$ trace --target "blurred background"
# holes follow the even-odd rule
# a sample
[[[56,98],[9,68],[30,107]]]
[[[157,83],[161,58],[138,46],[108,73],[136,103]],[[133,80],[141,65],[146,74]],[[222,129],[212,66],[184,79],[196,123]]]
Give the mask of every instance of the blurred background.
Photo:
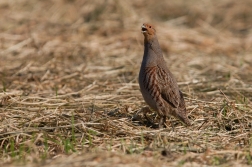
[[[0,167],[4,162],[8,167],[14,158],[20,162],[38,162],[47,158],[54,158],[83,150],[83,154],[79,154],[79,160],[72,156],[56,160],[57,165],[61,164],[70,165],[66,161],[83,165],[88,158],[91,166],[108,162],[106,166],[111,166],[112,162],[124,164],[129,162],[142,163],[138,166],[157,166],[156,161],[145,161],[151,158],[161,160],[166,167],[168,162],[174,166],[181,166],[186,162],[192,166],[197,162],[198,166],[207,165],[214,166],[226,163],[242,163],[251,165],[251,149],[252,51],[252,0],[176,0],[172,1],[156,0],[47,0],[0,0],[0,144]],[[156,27],[158,39],[168,66],[178,82],[179,87],[184,94],[188,113],[194,125],[189,128],[184,126],[178,121],[171,118],[166,129],[161,130],[152,129],[143,114],[134,115],[145,105],[138,84],[138,75],[143,54],[143,36],[141,32],[141,25],[146,22],[151,23]],[[118,159],[112,159],[113,155],[122,152]],[[151,113],[147,115],[155,121],[156,115]],[[127,154],[134,154],[128,160],[124,159]],[[108,150],[104,153],[96,154],[97,150]],[[175,132],[170,123],[175,122]]]
[[[187,84],[194,83],[215,81],[221,85],[205,88],[197,87],[201,91],[215,90],[219,87],[229,86],[233,87],[242,86],[248,87],[252,80],[252,58],[251,53],[252,47],[252,0],[239,1],[231,0],[221,0],[217,1],[209,0],[200,1],[196,0],[158,1],[146,0],[123,1],[105,0],[96,1],[90,0],[55,0],[51,1],[31,0],[22,0],[12,1],[0,0],[0,12],[1,16],[0,25],[0,77],[2,81],[0,89],[8,89],[23,90],[26,94],[35,93],[49,94],[57,89],[62,94],[80,90],[96,81],[99,87],[105,83],[122,83],[127,82],[137,83],[137,77],[143,53],[143,38],[140,28],[145,21],[156,25],[158,37],[167,63],[179,82]],[[189,87],[183,90],[189,92]],[[112,86],[112,90],[116,88]]]

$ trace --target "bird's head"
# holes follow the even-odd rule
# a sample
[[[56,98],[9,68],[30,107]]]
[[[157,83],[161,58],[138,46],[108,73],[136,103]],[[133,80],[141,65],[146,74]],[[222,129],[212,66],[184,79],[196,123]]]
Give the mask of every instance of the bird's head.
[[[156,33],[156,31],[153,25],[146,23],[144,23],[141,28],[143,34],[145,38],[146,43],[147,42],[151,40],[155,37]]]

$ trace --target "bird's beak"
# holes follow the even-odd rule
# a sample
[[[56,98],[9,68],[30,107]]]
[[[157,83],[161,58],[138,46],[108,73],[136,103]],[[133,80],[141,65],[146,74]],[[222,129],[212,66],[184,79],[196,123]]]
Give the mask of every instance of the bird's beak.
[[[145,25],[142,25],[141,29],[142,27],[142,33],[148,32],[147,31],[147,29]]]

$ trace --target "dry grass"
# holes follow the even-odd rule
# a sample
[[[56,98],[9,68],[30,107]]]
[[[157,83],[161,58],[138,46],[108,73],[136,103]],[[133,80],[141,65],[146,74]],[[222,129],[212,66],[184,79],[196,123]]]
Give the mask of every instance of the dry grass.
[[[186,166],[222,165],[227,166],[252,165],[252,97],[252,21],[252,2],[248,0],[240,2],[232,0],[210,1],[190,1],[182,0],[171,2],[145,0],[127,1],[91,1],[72,0],[46,1],[32,0],[7,1],[1,0],[0,5],[0,33],[0,152],[1,166],[78,166]],[[174,132],[168,122],[168,128],[160,130],[151,127],[142,114],[135,115],[145,104],[140,94],[137,79],[143,52],[143,37],[139,30],[143,22],[151,22],[156,25],[159,39],[166,59],[171,70],[178,80],[181,90],[185,93],[189,116],[194,125],[188,129],[175,119],[170,120],[175,126]],[[155,113],[148,116],[155,121]]]

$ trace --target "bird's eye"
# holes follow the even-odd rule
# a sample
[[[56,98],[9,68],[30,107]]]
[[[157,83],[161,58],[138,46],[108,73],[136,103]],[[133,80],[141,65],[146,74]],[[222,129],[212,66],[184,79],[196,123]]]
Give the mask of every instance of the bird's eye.
[[[151,28],[151,26],[148,27]]]

